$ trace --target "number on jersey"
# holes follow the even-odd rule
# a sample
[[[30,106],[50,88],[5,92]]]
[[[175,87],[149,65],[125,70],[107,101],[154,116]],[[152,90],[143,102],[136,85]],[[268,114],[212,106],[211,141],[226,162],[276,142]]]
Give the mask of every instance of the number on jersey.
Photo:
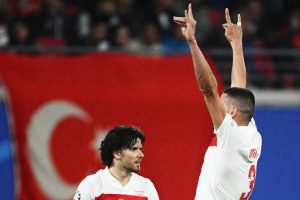
[[[248,200],[248,199],[250,196],[253,190],[256,177],[256,172],[255,165],[251,165],[251,167],[250,167],[248,176],[249,182],[249,187],[250,191],[247,193],[242,193],[241,198],[240,196],[240,200]]]

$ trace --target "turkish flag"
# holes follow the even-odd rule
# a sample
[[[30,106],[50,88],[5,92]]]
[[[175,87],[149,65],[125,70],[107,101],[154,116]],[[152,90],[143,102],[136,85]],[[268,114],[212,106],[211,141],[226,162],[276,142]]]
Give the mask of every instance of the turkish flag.
[[[19,190],[19,199],[68,199],[72,198],[80,181],[86,176],[95,172],[104,166],[101,162],[98,150],[99,144],[109,129],[118,125],[134,125],[138,127],[145,133],[146,141],[143,149],[145,156],[143,160],[141,175],[151,179],[157,189],[161,199],[193,199],[205,151],[212,137],[212,124],[201,94],[195,80],[191,56],[155,57],[131,56],[124,54],[108,54],[104,53],[81,56],[31,56],[8,54],[1,54],[0,75],[7,88],[11,100],[16,146],[17,160],[20,185]]]

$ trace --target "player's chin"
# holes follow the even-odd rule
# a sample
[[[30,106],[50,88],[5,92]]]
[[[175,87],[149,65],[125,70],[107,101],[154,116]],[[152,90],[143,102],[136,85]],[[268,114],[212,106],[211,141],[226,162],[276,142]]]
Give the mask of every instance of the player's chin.
[[[141,167],[140,164],[135,164],[133,168],[132,167],[132,172],[133,172],[137,173],[141,171]]]

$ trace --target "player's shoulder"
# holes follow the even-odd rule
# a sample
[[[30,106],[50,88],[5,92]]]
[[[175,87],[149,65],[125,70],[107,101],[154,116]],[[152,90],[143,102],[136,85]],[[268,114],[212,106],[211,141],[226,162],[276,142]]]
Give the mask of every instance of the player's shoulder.
[[[250,132],[255,141],[260,142],[261,142],[262,138],[262,137],[256,126],[256,124],[254,118],[252,118],[251,121],[250,121],[248,126],[251,131]]]
[[[105,169],[101,169],[99,170],[93,174],[88,175],[86,178],[89,179],[95,179],[101,176],[105,173]]]
[[[80,184],[81,185],[95,185],[93,184],[97,183],[99,184],[101,181],[101,176],[102,176],[104,172],[105,171],[101,169],[96,172],[97,173],[91,174],[89,175],[84,178]]]
[[[248,144],[252,144],[261,145],[262,141],[262,137],[260,133],[256,128],[252,127],[248,129],[249,130],[245,132],[244,136],[245,142],[246,140]]]

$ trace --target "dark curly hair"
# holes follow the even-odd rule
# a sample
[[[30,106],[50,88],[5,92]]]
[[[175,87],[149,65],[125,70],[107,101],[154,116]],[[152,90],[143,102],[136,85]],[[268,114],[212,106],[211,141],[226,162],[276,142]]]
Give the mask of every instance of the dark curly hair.
[[[113,159],[113,152],[118,151],[124,149],[128,149],[132,147],[136,144],[138,138],[140,139],[142,144],[144,144],[145,140],[145,136],[144,136],[143,132],[136,127],[132,126],[117,126],[109,131],[105,138],[101,143],[101,145],[99,149],[101,151],[100,153],[103,164],[109,167],[112,165]]]

